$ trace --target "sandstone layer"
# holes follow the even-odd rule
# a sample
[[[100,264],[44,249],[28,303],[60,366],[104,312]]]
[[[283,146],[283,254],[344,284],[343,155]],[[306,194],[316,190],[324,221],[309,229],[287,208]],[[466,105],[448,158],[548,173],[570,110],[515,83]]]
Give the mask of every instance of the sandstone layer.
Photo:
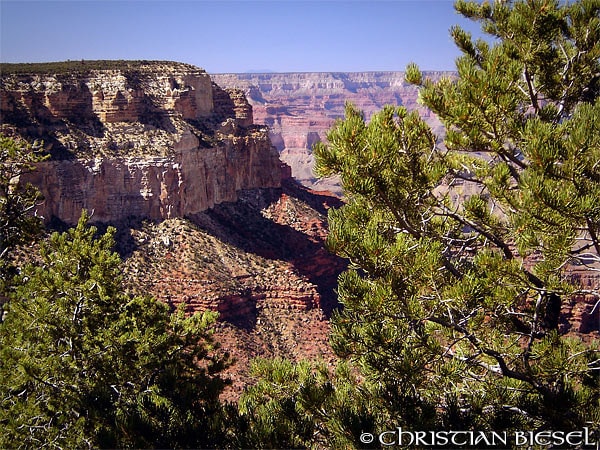
[[[255,123],[269,126],[271,140],[281,154],[281,159],[291,166],[293,176],[307,186],[342,193],[336,180],[318,180],[314,177],[312,147],[317,141],[326,141],[326,134],[337,119],[343,118],[345,103],[350,102],[364,112],[367,120],[386,105],[404,106],[411,110],[417,110],[437,133],[442,133],[442,126],[437,117],[417,103],[418,92],[416,87],[407,83],[404,78],[404,72],[370,72],[332,73],[276,73],[254,74],[212,74],[211,78],[221,86],[238,88],[244,91],[253,107]],[[425,77],[437,80],[444,76],[453,76],[452,72],[424,72]]]
[[[75,223],[83,207],[93,213],[93,221],[106,222],[122,220],[130,216],[163,219],[196,214],[222,202],[235,201],[239,190],[280,186],[282,165],[264,127],[254,126],[251,106],[241,91],[220,89],[204,71],[196,67],[178,63],[147,63],[127,64],[122,69],[73,71],[62,73],[3,73],[0,95],[0,109],[3,132],[32,140],[42,140],[52,159],[41,164],[36,172],[23,177],[22,182],[30,182],[40,188],[45,199],[37,212],[48,221],[55,217],[67,223]]]

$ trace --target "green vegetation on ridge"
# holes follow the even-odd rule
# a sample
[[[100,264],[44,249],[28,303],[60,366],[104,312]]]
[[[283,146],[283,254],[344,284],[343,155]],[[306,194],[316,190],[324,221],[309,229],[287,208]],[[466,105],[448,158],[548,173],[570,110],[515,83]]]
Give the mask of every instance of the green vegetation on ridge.
[[[113,70],[128,71],[157,66],[173,65],[184,66],[197,69],[193,66],[179,62],[167,61],[145,60],[81,60],[79,61],[68,61],[37,63],[0,63],[0,75],[6,75],[13,74],[17,75],[36,74],[41,75],[80,74],[86,74],[95,70]]]

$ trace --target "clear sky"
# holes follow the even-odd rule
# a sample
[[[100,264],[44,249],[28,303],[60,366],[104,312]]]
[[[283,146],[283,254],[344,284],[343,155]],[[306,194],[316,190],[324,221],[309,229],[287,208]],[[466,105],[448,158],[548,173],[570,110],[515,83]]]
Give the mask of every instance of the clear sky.
[[[14,1],[0,0],[0,61],[5,62],[42,62],[70,60],[119,59],[173,60],[196,65],[211,73],[259,71],[292,72],[335,71],[367,71],[404,70],[408,62],[416,62],[424,70],[453,70],[455,57],[459,54],[449,35],[449,28],[456,23],[473,32],[479,27],[455,13],[452,0],[248,0],[244,1],[182,0],[130,0]]]

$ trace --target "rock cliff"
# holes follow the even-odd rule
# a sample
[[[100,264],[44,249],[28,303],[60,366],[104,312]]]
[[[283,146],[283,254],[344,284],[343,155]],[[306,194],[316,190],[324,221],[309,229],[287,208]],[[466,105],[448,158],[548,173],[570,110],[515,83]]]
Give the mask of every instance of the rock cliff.
[[[42,140],[52,159],[40,165],[39,170],[22,179],[41,188],[45,201],[37,212],[48,220],[56,218],[68,223],[75,223],[83,207],[93,212],[93,221],[114,222],[131,216],[158,219],[181,217],[201,212],[219,203],[237,200],[237,193],[243,189],[278,187],[281,181],[282,165],[270,141],[266,128],[253,125],[252,109],[241,90],[219,88],[202,69],[185,64],[154,62],[127,62],[105,70],[95,62],[73,64],[62,71],[39,65],[29,71],[3,72],[0,94],[0,110],[3,133]]]
[[[221,313],[216,338],[238,361],[229,371],[234,383],[228,397],[234,400],[249,381],[247,370],[252,356],[333,359],[327,340],[330,312],[336,305],[334,287],[345,262],[324,250],[327,207],[341,204],[337,197],[315,194],[290,179],[289,167],[282,164],[265,127],[253,125],[253,109],[240,89],[220,89],[201,69],[177,63],[106,62],[110,67],[91,62],[54,66],[17,67],[12,71],[2,71],[0,98],[2,132],[31,140],[42,139],[51,158],[20,181],[36,184],[46,197],[38,212],[49,221],[55,218],[70,224],[79,218],[82,207],[94,212],[92,220],[117,225],[117,249],[123,258],[128,290],[149,294],[174,307],[183,304],[187,311],[212,310]]]
[[[325,140],[327,131],[333,124],[335,120],[344,116],[344,106],[348,100],[364,111],[366,119],[386,105],[403,105],[410,109],[417,109],[421,115],[433,128],[436,132],[441,133],[442,127],[437,117],[417,103],[418,92],[416,87],[405,82],[403,72],[356,72],[354,73],[277,73],[255,74],[212,74],[211,78],[221,86],[243,89],[253,107],[255,123],[269,126],[271,140],[281,154],[281,158],[292,168],[292,175],[304,184],[310,187],[332,190],[339,193],[339,187],[335,181],[317,180],[314,176],[312,170],[314,162],[311,149],[315,142]],[[452,76],[452,72],[424,72],[427,77],[436,80],[444,76]]]

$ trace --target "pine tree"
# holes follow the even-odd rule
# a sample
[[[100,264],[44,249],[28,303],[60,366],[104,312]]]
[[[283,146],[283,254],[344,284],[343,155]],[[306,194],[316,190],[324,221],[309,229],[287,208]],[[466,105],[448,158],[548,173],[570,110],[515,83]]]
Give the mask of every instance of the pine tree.
[[[251,374],[257,380],[255,385],[249,387],[243,395],[239,404],[241,439],[238,444],[243,448],[350,448],[359,441],[361,433],[374,427],[373,421],[375,404],[371,402],[371,396],[361,394],[368,388],[364,383],[358,390],[359,382],[357,376],[347,364],[338,364],[333,374],[324,362],[303,361],[296,363],[283,359],[258,359],[252,362]]]
[[[327,144],[314,148],[320,175],[339,174],[349,203],[330,215],[330,248],[350,260],[352,268],[340,278],[339,297],[345,308],[334,321],[333,344],[339,354],[359,363],[366,376],[385,385],[382,395],[394,420],[413,426],[416,416],[424,427],[468,427],[577,429],[589,422],[600,425],[599,346],[559,335],[559,309],[580,288],[570,283],[564,266],[574,263],[596,265],[600,262],[600,102],[597,98],[600,79],[600,2],[586,0],[567,6],[556,1],[534,0],[492,3],[456,2],[457,11],[482,23],[483,30],[498,39],[493,45],[481,40],[474,42],[461,28],[452,28],[452,35],[464,55],[457,60],[458,77],[434,82],[424,78],[416,66],[409,66],[406,78],[420,86],[420,101],[439,116],[448,131],[442,145],[416,113],[387,106],[367,124],[359,111],[348,105],[345,119],[330,131]],[[598,291],[588,292],[600,299]]]
[[[15,271],[11,262],[12,252],[18,246],[32,241],[42,231],[42,224],[40,218],[32,214],[33,210],[42,199],[39,191],[29,184],[25,185],[19,183],[20,176],[36,169],[34,164],[45,159],[40,152],[41,146],[18,141],[0,134],[0,316],[2,316],[2,307],[6,293],[9,289],[9,282]]]
[[[120,447],[211,447],[224,445],[226,412],[218,400],[226,383],[219,373],[229,364],[227,355],[219,353],[211,335],[214,313],[198,313],[186,318],[181,309],[172,315],[166,305],[151,298],[129,295],[123,291],[120,258],[112,251],[114,228],[96,240],[97,229],[87,226],[88,215],[84,213],[76,228],[61,234],[55,233],[41,245],[42,264],[24,267],[20,282],[10,300],[6,321],[0,325],[0,448],[28,447],[49,448]]]
[[[350,268],[339,277],[338,295],[343,307],[332,319],[331,341],[336,353],[353,367],[361,381],[355,385],[373,425],[366,419],[364,432],[375,433],[400,427],[416,430],[575,430],[600,428],[600,345],[561,334],[560,310],[576,293],[600,297],[598,290],[585,290],[570,279],[568,265],[578,264],[580,269],[597,270],[600,263],[600,1],[582,0],[571,4],[550,0],[476,2],[460,0],[454,5],[459,13],[480,23],[489,40],[476,40],[457,26],[450,31],[462,55],[456,62],[458,75],[435,82],[425,78],[414,64],[407,68],[407,79],[420,87],[419,100],[444,122],[445,137],[436,137],[416,112],[388,105],[368,122],[357,108],[347,104],[345,119],[337,122],[327,135],[327,142],[315,145],[316,171],[321,176],[339,175],[346,197],[346,205],[329,213],[329,249],[349,260]],[[292,384],[275,381],[261,388],[282,404],[300,405],[307,400]],[[327,418],[336,416],[343,405],[329,403],[321,416],[313,415],[319,426],[338,436],[351,430],[349,422],[332,428]],[[289,414],[279,416],[291,433],[306,425]],[[308,439],[302,445],[318,447],[317,441]]]

